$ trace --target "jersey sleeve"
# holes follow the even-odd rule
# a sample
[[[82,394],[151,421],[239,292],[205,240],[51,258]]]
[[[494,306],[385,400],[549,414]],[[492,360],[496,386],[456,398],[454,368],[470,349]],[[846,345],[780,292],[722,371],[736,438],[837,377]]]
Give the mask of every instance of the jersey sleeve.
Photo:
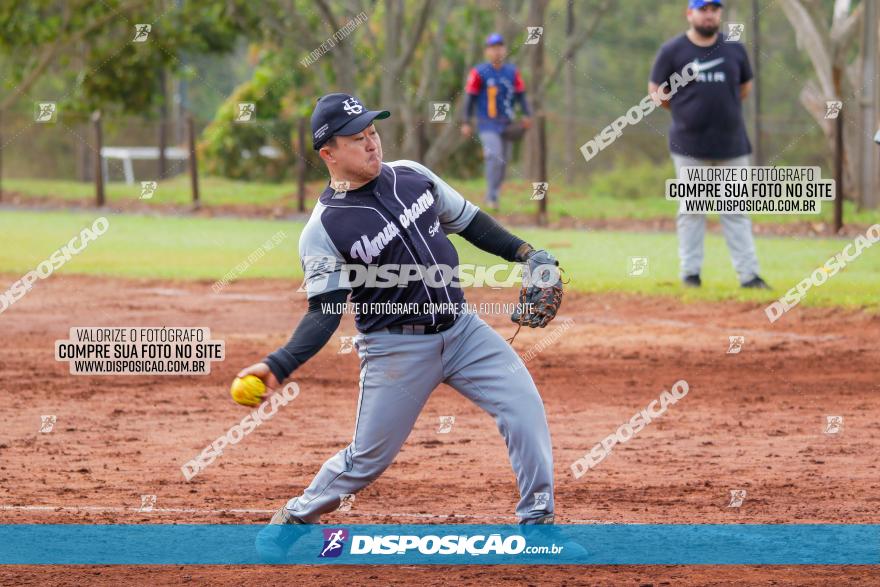
[[[478,95],[480,91],[482,84],[482,80],[476,68],[472,68],[469,73],[466,84],[465,89],[466,93],[473,95]]]
[[[526,88],[523,80],[518,69],[514,70],[514,93],[520,93],[525,92]]]
[[[468,226],[479,210],[477,206],[467,200],[458,192],[428,168],[417,162],[406,160],[402,160],[388,164],[394,167],[398,166],[407,167],[425,176],[432,181],[434,185],[433,192],[437,203],[439,220],[445,233],[458,233]]]
[[[743,45],[740,45],[741,51],[741,55],[740,84],[745,84],[753,79],[753,72],[750,63],[747,51]]]
[[[665,45],[660,48],[655,58],[650,75],[650,81],[658,85],[661,85],[668,80],[674,72],[674,67],[668,45]]]
[[[345,260],[333,243],[329,235],[321,222],[321,215],[325,208],[318,203],[300,237],[299,246],[299,252],[304,275],[303,285],[309,298],[325,293],[337,290],[352,290],[344,270]]]

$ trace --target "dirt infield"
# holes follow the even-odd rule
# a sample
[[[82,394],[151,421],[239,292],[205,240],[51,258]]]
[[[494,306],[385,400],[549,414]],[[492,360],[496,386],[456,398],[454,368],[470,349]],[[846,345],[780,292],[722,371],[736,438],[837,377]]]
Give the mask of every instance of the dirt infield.
[[[514,345],[523,354],[571,318],[571,327],[527,363],[544,399],[555,448],[557,523],[879,523],[880,405],[880,316],[826,309],[796,308],[771,326],[757,304],[681,303],[673,299],[569,294],[554,325],[542,331],[521,331]],[[188,483],[179,468],[248,413],[229,399],[228,384],[236,372],[286,340],[306,305],[289,281],[246,281],[214,295],[210,284],[52,276],[0,315],[0,387],[4,427],[0,442],[0,515],[5,523],[258,523],[308,483],[323,461],[351,441],[357,400],[357,354],[339,354],[336,340],[295,374],[301,395]],[[441,585],[512,584],[828,584],[835,580],[871,584],[877,571],[866,567],[559,567],[532,569],[516,567],[315,567],[301,568],[139,567],[1,567],[0,584],[228,584],[243,585],[368,583]],[[490,417],[445,385],[434,393],[393,467],[357,497],[352,512],[327,515],[327,523],[512,523],[517,490],[503,442]],[[67,364],[54,361],[54,342],[75,326],[161,326],[211,327],[212,338],[225,340],[227,358],[207,376],[71,376]],[[690,393],[581,479],[574,479],[569,465],[679,379],[688,380]],[[511,302],[513,291],[470,291],[469,302]],[[505,314],[483,316],[507,338],[514,331]],[[845,418],[841,434],[823,434],[828,414]],[[728,335],[745,335],[742,353],[728,354]],[[453,432],[438,435],[439,416],[455,415]],[[732,488],[748,491],[741,508],[728,507]],[[57,415],[54,431],[40,434],[41,415]],[[157,495],[153,512],[138,512],[142,495]],[[346,316],[338,335],[354,335],[353,320]],[[20,276],[4,275],[0,281],[10,283]]]

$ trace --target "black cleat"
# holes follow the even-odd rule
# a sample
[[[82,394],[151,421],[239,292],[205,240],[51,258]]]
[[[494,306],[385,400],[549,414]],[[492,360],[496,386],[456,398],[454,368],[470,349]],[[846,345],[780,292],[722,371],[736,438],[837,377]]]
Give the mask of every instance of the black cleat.
[[[754,289],[772,289],[760,276],[756,276],[751,280],[741,284],[741,288]]]
[[[699,274],[694,275],[690,275],[686,276],[682,279],[682,283],[687,287],[697,288],[701,287],[701,279]]]

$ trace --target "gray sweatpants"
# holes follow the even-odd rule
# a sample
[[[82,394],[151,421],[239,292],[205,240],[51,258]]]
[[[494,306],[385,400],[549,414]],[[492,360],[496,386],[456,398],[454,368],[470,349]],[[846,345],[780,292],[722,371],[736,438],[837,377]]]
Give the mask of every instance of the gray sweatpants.
[[[383,331],[357,335],[355,342],[361,361],[360,390],[354,436],[351,444],[326,461],[308,488],[300,496],[289,501],[287,507],[291,513],[309,523],[317,523],[321,515],[338,509],[343,494],[353,494],[370,484],[393,462],[433,390],[443,381],[494,417],[499,430],[505,441],[520,493],[516,513],[520,521],[538,518],[554,511],[553,463],[551,442],[542,400],[529,373],[516,353],[494,330],[475,314],[461,315],[452,329],[436,334],[393,334]]]
[[[760,273],[752,231],[751,219],[746,215],[740,214],[719,214],[723,234],[732,259],[733,266],[741,283],[748,282]],[[704,240],[706,221],[706,214],[684,214],[680,212],[677,216],[677,232],[679,244],[680,269],[682,278],[687,276],[700,274],[704,255]],[[673,153],[672,157],[678,179],[683,179],[681,172],[682,167],[707,166],[749,166],[749,155],[725,160],[712,160],[698,159]],[[683,200],[680,204],[680,211],[684,204]]]
[[[504,140],[500,133],[495,132],[483,131],[479,135],[483,150],[487,187],[486,202],[497,206],[499,198],[499,191],[506,173],[507,164],[510,159],[512,150],[512,142]]]
[[[494,417],[505,442],[520,493],[516,513],[520,521],[534,519],[553,512],[553,455],[543,402],[527,369],[511,346],[476,314],[463,314],[449,330],[436,334],[393,334],[383,331],[357,335],[354,342],[361,360],[360,393],[354,437],[349,445],[327,461],[301,496],[290,500],[286,506],[292,514],[309,523],[317,523],[321,515],[338,508],[343,494],[353,494],[370,484],[393,462],[432,392],[441,383],[446,383]]]

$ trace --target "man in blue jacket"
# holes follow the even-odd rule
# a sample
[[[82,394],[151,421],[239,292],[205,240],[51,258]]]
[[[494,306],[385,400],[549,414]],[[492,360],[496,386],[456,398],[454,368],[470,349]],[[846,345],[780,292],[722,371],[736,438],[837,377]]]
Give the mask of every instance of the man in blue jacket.
[[[475,112],[477,117],[477,128],[483,148],[487,183],[486,203],[493,211],[498,209],[499,191],[505,175],[507,163],[510,159],[512,143],[504,138],[503,133],[514,120],[514,104],[518,103],[524,116],[521,122],[526,130],[530,125],[530,111],[525,94],[525,85],[516,66],[505,62],[506,50],[503,37],[496,32],[487,37],[485,53],[487,61],[472,68],[469,74],[466,85],[467,100],[461,134],[467,137],[471,136],[473,131],[470,121]]]

